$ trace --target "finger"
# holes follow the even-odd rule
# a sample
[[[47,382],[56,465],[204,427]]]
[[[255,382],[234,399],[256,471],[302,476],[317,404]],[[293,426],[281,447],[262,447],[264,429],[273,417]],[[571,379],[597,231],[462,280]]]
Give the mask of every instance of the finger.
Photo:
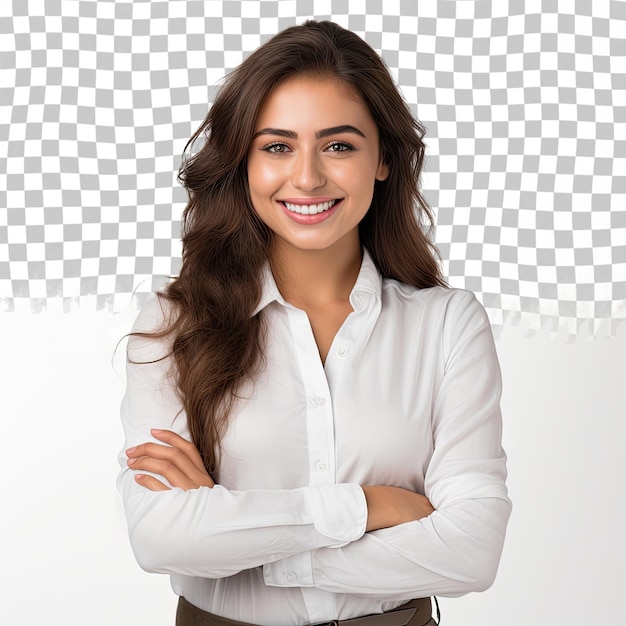
[[[161,476],[167,480],[173,487],[178,487],[186,491],[194,488],[198,485],[178,467],[168,459],[161,459],[150,456],[143,456],[138,458],[130,459],[127,461],[129,467],[134,470],[144,471]]]
[[[135,477],[136,482],[142,486],[152,491],[163,491],[170,490],[170,488],[160,481],[154,477],[149,475],[143,474],[136,474]]]
[[[186,452],[177,447],[149,442],[147,442],[126,451],[129,459],[136,459],[144,457],[148,457],[169,462],[189,478],[199,479],[203,476],[208,476],[204,467],[200,470],[194,462],[189,457]],[[145,470],[151,468],[141,468]]]
[[[185,453],[192,461],[199,471],[206,471],[202,458],[197,448],[192,442],[185,439],[176,433],[170,430],[156,429],[152,429],[151,433],[154,437],[179,449]]]
[[[137,469],[144,469],[164,476],[175,486],[188,490],[202,486],[214,487],[214,482],[206,470],[194,445],[171,431],[162,431],[155,429],[157,434],[164,440],[168,440],[176,445],[148,442],[126,450],[129,460],[129,465]],[[162,465],[146,464],[133,466],[131,461],[144,457],[152,458],[168,462],[168,464]],[[190,458],[189,454],[195,455],[196,461]]]

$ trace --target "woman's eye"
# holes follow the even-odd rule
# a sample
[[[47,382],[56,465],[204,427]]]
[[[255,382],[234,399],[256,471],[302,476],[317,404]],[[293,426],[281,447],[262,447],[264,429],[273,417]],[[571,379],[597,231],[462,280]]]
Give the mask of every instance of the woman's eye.
[[[334,152],[344,152],[348,151],[353,150],[353,146],[351,144],[343,142],[334,142],[328,145],[327,150]]]
[[[282,154],[288,152],[289,149],[287,145],[283,143],[272,143],[274,144],[269,144],[263,147],[262,149],[267,152],[273,154]]]

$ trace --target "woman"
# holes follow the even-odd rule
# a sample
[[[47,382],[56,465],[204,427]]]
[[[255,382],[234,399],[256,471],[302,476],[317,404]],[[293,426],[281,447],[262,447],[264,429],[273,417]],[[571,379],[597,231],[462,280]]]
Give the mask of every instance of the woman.
[[[179,598],[178,625],[247,623],[281,625],[311,624],[369,616],[363,624],[431,624],[430,595],[458,595],[487,588],[495,577],[510,509],[505,483],[505,456],[501,448],[500,375],[487,315],[470,293],[446,288],[424,228],[431,216],[417,185],[424,154],[423,136],[379,56],[357,36],[330,22],[310,22],[283,31],[259,48],[231,73],[190,145],[203,138],[205,144],[182,165],[180,177],[190,196],[184,215],[183,262],[180,275],[141,312],[129,342],[128,388],[121,408],[127,443],[119,480],[135,556],[146,571],[169,573]]]

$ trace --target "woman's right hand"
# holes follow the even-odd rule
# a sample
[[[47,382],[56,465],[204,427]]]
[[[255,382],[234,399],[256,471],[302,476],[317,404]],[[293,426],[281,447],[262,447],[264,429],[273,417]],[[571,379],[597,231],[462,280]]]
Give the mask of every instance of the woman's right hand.
[[[431,514],[435,510],[426,496],[406,489],[397,487],[376,485],[377,486],[361,486],[365,495],[368,508],[368,516],[366,528],[366,532],[394,526],[408,522],[418,520]]]
[[[187,491],[205,486],[210,488],[214,487],[215,483],[205,469],[200,453],[192,442],[186,440],[176,433],[170,430],[152,429],[151,434],[166,445],[147,442],[125,450],[128,457],[127,465],[132,469],[151,472],[165,478],[172,486]],[[171,489],[165,483],[148,474],[139,473],[134,476],[137,483],[152,491],[163,491]]]

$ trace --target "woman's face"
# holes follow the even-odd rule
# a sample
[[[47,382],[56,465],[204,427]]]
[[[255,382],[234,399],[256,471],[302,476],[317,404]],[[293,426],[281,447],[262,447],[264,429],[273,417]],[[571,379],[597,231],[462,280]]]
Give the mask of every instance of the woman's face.
[[[358,225],[371,204],[375,179],[384,180],[388,174],[388,167],[380,161],[378,129],[365,104],[344,84],[336,80],[298,76],[284,81],[270,95],[259,112],[253,140],[248,153],[248,179],[251,198],[254,208],[261,219],[277,236],[277,242],[286,252],[290,248],[313,250],[324,250],[336,245],[359,245]]]

